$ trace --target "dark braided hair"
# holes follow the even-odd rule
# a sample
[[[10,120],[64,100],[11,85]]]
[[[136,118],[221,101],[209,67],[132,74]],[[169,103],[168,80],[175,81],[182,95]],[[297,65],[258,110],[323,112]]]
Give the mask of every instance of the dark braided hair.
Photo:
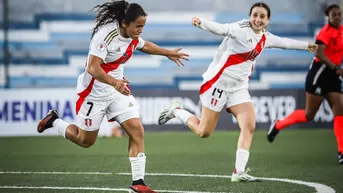
[[[147,14],[139,4],[133,3],[129,3],[124,0],[112,0],[109,2],[107,2],[101,5],[98,5],[91,9],[96,11],[96,15],[95,22],[96,20],[96,25],[93,29],[92,36],[93,37],[100,27],[109,23],[111,23],[117,21],[121,26],[122,22],[124,22],[128,24],[135,21],[138,17],[143,16],[147,16]]]
[[[332,9],[336,8],[340,9],[340,6],[336,4],[331,4],[333,5],[328,6],[326,10],[325,11],[325,16],[329,16],[330,12]]]

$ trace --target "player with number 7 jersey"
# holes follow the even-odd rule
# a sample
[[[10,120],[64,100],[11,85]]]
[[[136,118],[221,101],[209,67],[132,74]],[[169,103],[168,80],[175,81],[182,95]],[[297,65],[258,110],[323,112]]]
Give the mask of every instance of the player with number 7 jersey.
[[[91,146],[95,143],[102,120],[106,116],[109,121],[117,121],[129,136],[129,159],[131,163],[132,177],[132,183],[129,189],[130,192],[147,193],[153,193],[157,192],[148,187],[144,182],[146,157],[144,151],[144,130],[140,120],[138,104],[132,95],[128,85],[129,81],[124,79],[123,70],[128,60],[132,57],[133,53],[136,49],[148,54],[159,55],[165,56],[169,59],[175,62],[178,66],[183,65],[182,60],[188,60],[188,54],[180,52],[181,48],[170,50],[164,49],[149,41],[144,41],[140,36],[145,25],[147,15],[141,6],[135,3],[129,3],[123,0],[112,0],[100,5],[96,6],[97,11],[96,20],[96,25],[93,30],[92,39],[90,45],[90,49],[84,72],[79,76],[77,86],[77,93],[79,97],[76,103],[77,125],[70,124],[59,118],[57,110],[51,110],[39,123],[37,127],[38,132],[41,133],[47,129],[52,127],[58,131],[62,136],[80,146],[86,148]]]
[[[249,11],[250,20],[242,20],[234,23],[224,24],[208,21],[195,17],[191,20],[193,25],[203,30],[225,37],[216,52],[213,60],[206,71],[203,75],[203,82],[200,88],[200,97],[202,104],[202,109],[201,118],[197,117],[186,110],[182,109],[181,102],[175,102],[167,109],[162,112],[159,118],[159,124],[164,124],[173,118],[177,118],[186,125],[199,136],[203,138],[209,137],[214,130],[217,124],[221,110],[225,108],[227,112],[231,112],[236,119],[241,130],[236,153],[236,161],[231,180],[233,182],[245,182],[258,181],[258,178],[248,175],[246,167],[249,158],[251,145],[256,121],[254,109],[248,89],[248,84],[251,73],[254,68],[256,58],[262,53],[265,48],[271,48],[294,49],[314,51],[317,46],[309,43],[286,38],[282,38],[272,34],[265,29],[268,24],[271,16],[271,11],[268,5],[262,2],[253,4]]]

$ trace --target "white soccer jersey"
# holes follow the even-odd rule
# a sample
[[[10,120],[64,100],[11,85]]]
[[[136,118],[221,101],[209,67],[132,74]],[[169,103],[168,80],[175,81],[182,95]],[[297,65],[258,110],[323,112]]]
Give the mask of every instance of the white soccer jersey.
[[[101,66],[102,69],[111,76],[117,79],[124,79],[123,73],[125,64],[131,57],[135,49],[141,49],[144,45],[144,41],[142,38],[134,39],[129,38],[125,38],[120,35],[120,31],[119,24],[116,22],[105,25],[98,30],[95,34],[91,41],[90,46],[89,54],[87,60],[89,60],[89,55],[93,55],[103,59],[104,63]],[[88,73],[88,65],[86,62],[86,66],[84,72],[80,75],[78,79],[77,92],[80,97],[84,99],[86,98],[94,100],[101,100],[105,99],[109,97],[115,92],[116,92],[114,87],[96,80],[93,76]]]
[[[302,49],[307,49],[309,43],[286,38],[282,38],[274,35],[264,30],[259,34],[255,33],[250,26],[249,20],[242,20],[235,23],[225,24],[221,24],[209,21],[201,20],[200,28],[218,35],[221,35],[225,37],[216,52],[213,60],[207,70],[203,75],[204,81],[200,91],[201,94],[213,86],[224,91],[234,91],[230,89],[235,85],[229,83],[233,79],[239,82],[248,82],[250,76],[255,64],[255,60],[262,52],[264,48]],[[241,84],[247,87],[248,84]]]

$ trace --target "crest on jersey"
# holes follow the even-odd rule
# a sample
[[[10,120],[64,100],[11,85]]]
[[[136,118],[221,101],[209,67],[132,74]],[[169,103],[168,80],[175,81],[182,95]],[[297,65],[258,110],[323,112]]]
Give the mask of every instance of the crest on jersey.
[[[92,119],[87,119],[89,118],[85,119],[85,124],[88,128],[89,127],[92,125]]]
[[[217,99],[212,98],[211,101],[212,106],[216,106],[218,101]]]
[[[103,52],[105,49],[105,45],[102,43],[101,43],[97,45],[96,49],[101,52]]]

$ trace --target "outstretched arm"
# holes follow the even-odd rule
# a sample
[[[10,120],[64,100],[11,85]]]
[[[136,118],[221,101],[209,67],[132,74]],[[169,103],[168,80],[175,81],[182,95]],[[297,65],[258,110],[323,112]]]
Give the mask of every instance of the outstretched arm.
[[[317,45],[302,41],[295,40],[290,38],[279,37],[272,34],[269,34],[268,41],[266,47],[271,48],[291,49],[303,50],[307,50],[311,52],[313,52],[317,49]]]
[[[222,24],[215,22],[211,21],[201,20],[201,19],[197,17],[193,17],[192,20],[192,25],[200,28],[201,29],[212,33],[218,35],[226,36],[230,34],[230,25],[228,24]]]
[[[185,60],[189,60],[189,55],[185,53],[181,52],[180,53],[181,48],[170,50],[163,48],[149,41],[145,41],[144,46],[139,50],[141,51],[148,54],[165,56],[169,58],[171,60],[175,62],[178,66],[183,65],[184,65],[181,59]]]

